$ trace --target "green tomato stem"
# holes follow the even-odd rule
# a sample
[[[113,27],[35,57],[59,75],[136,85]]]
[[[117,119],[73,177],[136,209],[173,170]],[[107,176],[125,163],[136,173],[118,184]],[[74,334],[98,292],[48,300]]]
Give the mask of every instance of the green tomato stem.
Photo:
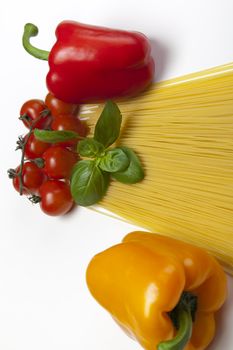
[[[31,23],[27,23],[24,28],[24,31],[22,39],[23,46],[26,51],[33,56],[39,59],[44,60],[48,60],[49,54],[51,52],[43,50],[37,48],[30,43],[30,38],[38,35],[38,27]]]
[[[43,114],[44,113],[40,113],[39,117],[34,120],[30,125],[29,127],[29,131],[24,140],[22,144],[21,151],[22,151],[21,158],[20,166],[19,171],[17,175],[19,178],[19,194],[22,195],[23,193],[24,188],[23,183],[23,176],[22,171],[23,173],[23,168],[25,157],[25,148],[30,136],[33,132],[34,127],[38,121],[39,121],[44,117]],[[22,120],[22,117],[19,118]]]

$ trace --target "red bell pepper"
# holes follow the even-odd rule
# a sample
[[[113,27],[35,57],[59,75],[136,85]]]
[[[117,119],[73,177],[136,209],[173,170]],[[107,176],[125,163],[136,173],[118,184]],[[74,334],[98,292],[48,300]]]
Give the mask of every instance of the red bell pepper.
[[[38,49],[30,44],[30,37],[38,35],[38,28],[34,25],[30,23],[26,24],[24,32],[23,41],[24,48],[35,57],[49,61],[50,70],[47,76],[47,84],[48,90],[58,98],[69,103],[91,103],[108,99],[130,97],[137,94],[144,89],[151,83],[154,73],[154,63],[151,53],[151,49],[149,41],[144,35],[138,32],[130,32],[122,30],[118,30],[82,24],[72,21],[64,21],[57,26],[56,33],[57,41],[50,52]]]

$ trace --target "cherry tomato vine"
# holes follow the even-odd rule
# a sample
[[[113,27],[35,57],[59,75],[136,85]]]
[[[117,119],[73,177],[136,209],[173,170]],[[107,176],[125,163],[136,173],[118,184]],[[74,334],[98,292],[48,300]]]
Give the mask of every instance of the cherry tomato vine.
[[[19,136],[16,145],[16,150],[21,150],[21,156],[20,165],[14,169],[12,168],[8,170],[8,175],[12,182],[15,189],[21,195],[25,195],[33,203],[39,203],[42,210],[47,214],[52,216],[65,214],[71,209],[74,203],[70,191],[69,177],[73,166],[77,163],[78,155],[72,148],[76,146],[78,141],[77,137],[67,141],[55,144],[41,141],[35,137],[34,133],[35,129],[46,130],[69,130],[79,134],[82,137],[86,136],[88,130],[85,124],[76,116],[79,109],[78,105],[64,103],[49,93],[46,97],[45,102],[38,99],[32,99],[25,102],[20,109],[20,119],[29,130],[25,136]]]

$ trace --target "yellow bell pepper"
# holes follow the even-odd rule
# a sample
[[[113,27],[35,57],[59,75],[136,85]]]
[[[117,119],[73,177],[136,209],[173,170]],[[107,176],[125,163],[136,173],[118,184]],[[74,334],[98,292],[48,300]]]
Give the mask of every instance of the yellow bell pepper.
[[[140,232],[133,232],[125,237],[123,242],[108,249],[96,255],[91,261],[87,269],[87,283],[90,291],[94,297],[105,309],[109,311],[115,320],[125,331],[129,335],[135,339],[147,350],[201,350],[205,349],[214,337],[215,329],[214,313],[222,306],[226,297],[226,276],[218,262],[205,251],[192,245],[170,238],[150,233]]]

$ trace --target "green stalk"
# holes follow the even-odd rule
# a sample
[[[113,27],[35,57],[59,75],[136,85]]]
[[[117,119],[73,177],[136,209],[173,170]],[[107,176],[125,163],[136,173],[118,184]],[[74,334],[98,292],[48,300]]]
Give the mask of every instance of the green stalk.
[[[195,314],[197,309],[197,297],[192,294],[188,292],[184,292],[182,295],[178,304],[175,308],[169,315],[174,325],[177,329],[177,334],[173,339],[166,341],[160,342],[157,348],[159,350],[183,350],[186,346],[190,339],[192,334],[192,326],[195,318]]]
[[[158,350],[183,350],[188,342],[192,334],[192,320],[191,313],[181,308],[179,312],[179,317],[178,315],[179,323],[179,328],[176,336],[172,339],[168,341],[162,342],[158,345]]]
[[[23,46],[26,51],[33,56],[39,59],[44,60],[48,60],[48,57],[50,52],[48,51],[42,50],[37,48],[30,43],[30,38],[38,35],[38,27],[31,23],[27,23],[24,28],[24,31],[22,39]]]

